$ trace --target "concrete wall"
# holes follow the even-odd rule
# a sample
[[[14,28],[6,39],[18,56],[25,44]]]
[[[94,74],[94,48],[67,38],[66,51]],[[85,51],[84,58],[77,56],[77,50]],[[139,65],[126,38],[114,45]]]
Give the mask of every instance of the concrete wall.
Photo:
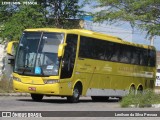
[[[0,45],[0,75],[2,75],[2,70],[4,66],[3,61],[4,56],[5,58],[5,53],[4,48],[5,46],[1,44]]]
[[[13,72],[13,67],[9,64],[8,63],[8,58],[12,57],[8,55],[7,54],[5,49],[5,45],[0,44],[0,77],[5,76],[5,80],[9,80],[9,79],[11,76],[12,70]]]

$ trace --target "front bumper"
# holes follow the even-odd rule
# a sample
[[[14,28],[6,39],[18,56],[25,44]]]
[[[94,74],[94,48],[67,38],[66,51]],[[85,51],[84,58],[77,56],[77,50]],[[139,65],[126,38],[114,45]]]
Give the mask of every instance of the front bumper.
[[[41,85],[40,83],[40,85],[36,84],[30,84],[24,83],[17,81],[13,80],[13,87],[15,92],[19,92],[32,93],[40,94],[49,95],[59,95],[60,91],[59,91],[60,89],[58,88],[60,88],[58,83],[52,84],[45,84]]]

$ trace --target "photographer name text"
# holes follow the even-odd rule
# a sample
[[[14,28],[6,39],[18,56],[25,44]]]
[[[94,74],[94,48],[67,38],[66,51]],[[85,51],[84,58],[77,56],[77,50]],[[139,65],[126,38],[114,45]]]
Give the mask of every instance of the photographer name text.
[[[35,2],[26,2],[28,1],[20,2],[6,2],[4,1],[0,4],[5,5],[37,5],[39,3]]]

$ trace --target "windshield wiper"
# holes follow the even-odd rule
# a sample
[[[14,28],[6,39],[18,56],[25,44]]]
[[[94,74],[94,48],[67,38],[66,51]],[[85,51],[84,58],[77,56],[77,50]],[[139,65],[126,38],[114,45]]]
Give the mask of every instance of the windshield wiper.
[[[21,75],[22,73],[24,75],[25,72],[31,72],[32,71],[30,67],[29,69],[28,65],[27,67],[25,66],[17,69],[19,70],[17,71],[22,71]]]

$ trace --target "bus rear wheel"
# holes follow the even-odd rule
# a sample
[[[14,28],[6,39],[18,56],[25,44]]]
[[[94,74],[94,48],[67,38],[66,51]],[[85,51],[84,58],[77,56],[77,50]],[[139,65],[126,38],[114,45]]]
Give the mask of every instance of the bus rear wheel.
[[[132,85],[129,90],[129,94],[133,94],[134,96],[136,94],[136,90],[134,85]]]
[[[31,97],[33,101],[42,101],[43,97],[43,95],[41,94],[31,94]]]
[[[72,96],[68,96],[67,99],[68,102],[73,103],[78,103],[79,101],[79,99],[81,92],[80,88],[77,86],[76,85],[73,91],[73,95]]]
[[[143,92],[143,87],[141,86],[139,86],[137,92],[137,94],[142,94]]]

